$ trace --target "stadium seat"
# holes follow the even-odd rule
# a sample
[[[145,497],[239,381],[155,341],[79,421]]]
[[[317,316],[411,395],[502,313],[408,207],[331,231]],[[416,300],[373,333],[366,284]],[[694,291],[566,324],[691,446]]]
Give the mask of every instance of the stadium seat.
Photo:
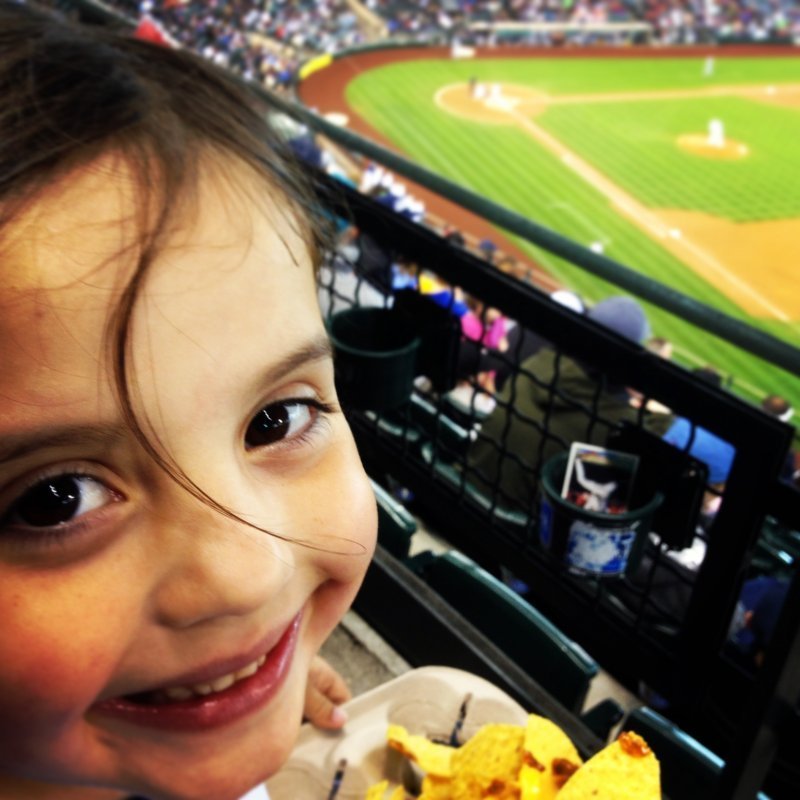
[[[416,520],[410,512],[385,489],[379,484],[373,480],[371,482],[376,498],[378,510],[378,540],[392,555],[401,560],[406,559],[409,555],[411,540],[417,528]]]
[[[500,581],[465,556],[454,551],[439,555],[427,551],[409,559],[409,566],[448,602],[510,657],[557,700],[574,713],[580,714],[592,680],[599,671],[597,663],[581,648],[566,636],[537,610]],[[585,714],[584,722],[602,738],[607,738],[609,731],[624,715],[616,701],[605,701]]]
[[[411,417],[418,427],[423,437],[434,445],[439,455],[456,460],[462,459],[466,454],[472,439],[470,431],[447,415],[443,410],[425,398],[418,396],[414,396],[410,408]]]
[[[403,439],[412,445],[418,445],[420,438],[419,431],[414,427],[408,424],[408,420],[403,417],[401,411],[395,410],[390,413],[379,413],[372,411],[365,411],[364,415],[368,419],[383,433],[397,439]]]
[[[429,442],[424,442],[420,449],[422,457],[427,463],[432,465],[437,476],[454,488],[461,490],[462,483],[467,497],[487,512],[491,512],[495,518],[505,523],[524,528],[528,525],[530,517],[521,511],[493,502],[490,496],[482,491],[471,482],[464,479],[463,473],[446,459],[442,459],[438,452],[435,452],[433,444]]]
[[[366,412],[366,416],[374,422],[381,431],[399,439],[404,439],[411,444],[419,445],[424,442],[433,443],[438,452],[454,460],[464,456],[471,440],[469,431],[440,411],[437,406],[415,392],[411,397],[408,403],[399,408],[384,413]]]
[[[644,738],[656,755],[661,765],[662,790],[670,797],[685,800],[706,800],[714,795],[714,790],[725,762],[688,734],[657,712],[647,707],[640,707],[629,712],[623,726],[625,730],[633,730]],[[759,793],[756,800],[770,800],[764,793]]]
[[[773,518],[768,516],[763,525],[756,543],[751,569],[756,572],[770,575],[779,574],[790,574],[800,559],[800,533],[780,524]]]

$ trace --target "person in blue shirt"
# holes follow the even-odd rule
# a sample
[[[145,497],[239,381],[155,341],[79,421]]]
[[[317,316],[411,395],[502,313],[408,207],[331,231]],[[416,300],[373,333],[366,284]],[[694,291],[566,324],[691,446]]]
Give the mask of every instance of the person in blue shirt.
[[[667,442],[682,450],[687,450],[693,457],[707,465],[709,469],[709,483],[713,485],[725,484],[735,456],[735,448],[729,443],[702,427],[682,417],[677,417],[663,438]],[[692,371],[695,376],[716,386],[721,386],[721,377],[716,371],[708,367],[703,367]]]

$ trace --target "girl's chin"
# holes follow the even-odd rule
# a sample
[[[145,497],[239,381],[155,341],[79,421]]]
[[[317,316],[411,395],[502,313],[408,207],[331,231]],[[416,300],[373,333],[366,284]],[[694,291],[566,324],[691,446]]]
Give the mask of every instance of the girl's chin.
[[[270,702],[255,713],[228,725],[197,730],[161,730],[147,726],[131,725],[112,717],[97,721],[105,728],[99,736],[124,758],[123,773],[134,777],[129,781],[124,778],[109,782],[122,788],[114,793],[99,789],[96,797],[88,792],[52,795],[52,800],[117,800],[135,795],[157,800],[237,800],[278,771],[289,757],[300,727],[304,703],[306,678],[310,664],[309,644],[301,639],[296,650],[293,667],[280,689]]]
[[[212,782],[207,782],[201,785],[194,784],[183,787],[171,787],[168,792],[161,793],[151,790],[145,796],[150,800],[208,800],[212,798],[216,800],[238,800],[258,785],[264,782],[266,778],[250,782],[244,781],[223,780],[218,783]],[[118,794],[112,800],[126,800],[130,795],[126,794],[122,796]],[[86,800],[90,800],[87,796]]]
[[[166,772],[159,775],[142,775],[135,785],[127,786],[124,792],[106,796],[80,795],[80,800],[121,800],[133,795],[145,797],[151,800],[238,800],[250,790],[267,780],[279,770],[291,752],[294,735],[283,725],[283,739],[278,739],[278,744],[265,745],[263,741],[255,749],[243,743],[244,759],[241,753],[227,759],[221,759],[219,764],[201,762],[196,758],[190,757],[187,764],[182,763],[183,759],[176,759],[171,764],[165,759]]]

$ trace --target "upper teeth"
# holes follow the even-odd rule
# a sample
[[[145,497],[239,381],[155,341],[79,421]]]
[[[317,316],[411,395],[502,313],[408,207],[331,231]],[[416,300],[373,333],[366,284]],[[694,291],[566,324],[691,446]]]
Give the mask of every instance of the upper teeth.
[[[190,699],[196,696],[204,696],[216,692],[220,692],[228,688],[238,681],[253,675],[266,662],[266,654],[235,672],[227,674],[207,683],[201,683],[184,686],[176,686],[164,689],[163,693],[168,699],[177,701]]]

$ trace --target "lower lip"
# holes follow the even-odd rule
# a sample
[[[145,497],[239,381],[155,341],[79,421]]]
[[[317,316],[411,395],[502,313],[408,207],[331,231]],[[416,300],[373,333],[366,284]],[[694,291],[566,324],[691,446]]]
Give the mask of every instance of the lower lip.
[[[237,682],[227,689],[207,696],[194,698],[189,700],[150,705],[134,703],[123,698],[113,698],[94,705],[92,711],[143,727],[182,732],[208,730],[230,724],[259,710],[267,704],[281,687],[290,669],[298,637],[301,615],[297,615],[278,643],[268,654],[265,662],[254,675]]]

